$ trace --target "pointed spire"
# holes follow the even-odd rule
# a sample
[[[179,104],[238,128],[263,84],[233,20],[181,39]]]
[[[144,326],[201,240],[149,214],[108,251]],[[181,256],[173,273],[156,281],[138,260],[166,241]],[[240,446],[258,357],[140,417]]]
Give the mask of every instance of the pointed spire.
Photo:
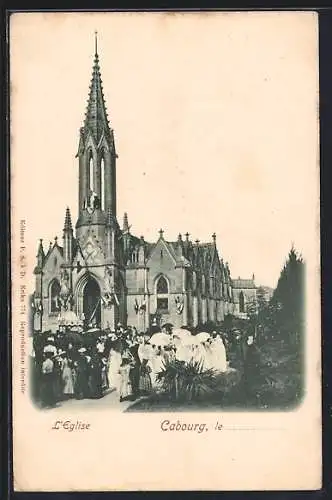
[[[123,232],[125,233],[129,233],[129,229],[128,216],[127,212],[124,213],[123,222]]]
[[[97,41],[98,43],[97,37],[98,33],[99,32],[95,31],[95,56],[99,57],[98,56],[98,48]]]
[[[44,261],[45,255],[43,247],[43,241],[41,238],[40,240],[37,253],[37,262],[39,267],[41,267],[42,266]]]
[[[63,230],[67,232],[72,231],[72,224],[70,210],[68,206],[66,209],[65,217],[64,228]]]
[[[101,76],[99,62],[99,58],[97,50],[97,32],[95,32],[95,53],[93,69],[87,108],[84,124],[84,129],[90,131],[93,135],[97,143],[98,143],[103,132],[110,134],[110,132],[105,102],[103,92]]]
[[[213,244],[216,245],[216,233],[213,233],[212,236]]]

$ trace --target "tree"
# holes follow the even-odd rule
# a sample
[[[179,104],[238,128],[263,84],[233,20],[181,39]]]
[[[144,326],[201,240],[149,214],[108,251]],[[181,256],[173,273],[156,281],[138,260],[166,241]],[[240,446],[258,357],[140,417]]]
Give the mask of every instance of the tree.
[[[258,314],[264,313],[268,305],[268,301],[266,299],[266,293],[264,287],[261,286],[257,288],[256,295],[257,306]]]
[[[281,337],[285,340],[297,343],[299,340],[303,331],[304,323],[304,303],[305,299],[304,292],[305,265],[302,258],[292,246],[280,275],[278,282],[270,303],[270,318],[274,326]]]

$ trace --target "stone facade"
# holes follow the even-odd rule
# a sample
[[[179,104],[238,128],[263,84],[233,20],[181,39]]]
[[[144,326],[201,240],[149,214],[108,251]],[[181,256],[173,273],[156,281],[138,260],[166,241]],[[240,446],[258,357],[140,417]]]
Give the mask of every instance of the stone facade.
[[[234,315],[241,318],[246,319],[247,317],[248,308],[257,307],[256,301],[257,299],[257,288],[255,284],[254,275],[251,279],[241,279],[240,277],[232,280],[233,295],[234,301]]]
[[[108,121],[101,80],[98,55],[96,51],[86,115],[81,131],[77,156],[79,165],[78,194],[78,218],[74,232],[69,208],[66,208],[62,247],[56,240],[45,253],[41,239],[39,246],[35,271],[36,283],[33,299],[34,330],[56,330],[61,319],[71,311],[71,316],[85,322],[112,328],[119,322],[136,326],[139,331],[145,331],[153,323],[172,322],[175,326],[190,325],[195,326],[209,322],[220,323],[226,314],[242,314],[239,305],[239,295],[242,290],[246,298],[253,297],[256,289],[248,279],[248,286],[239,288],[231,278],[229,267],[218,254],[215,233],[209,242],[191,241],[188,233],[183,237],[179,234],[177,241],[167,241],[161,229],[157,242],[150,243],[132,234],[125,213],[122,229],[118,225],[116,209],[116,152],[113,132]]]

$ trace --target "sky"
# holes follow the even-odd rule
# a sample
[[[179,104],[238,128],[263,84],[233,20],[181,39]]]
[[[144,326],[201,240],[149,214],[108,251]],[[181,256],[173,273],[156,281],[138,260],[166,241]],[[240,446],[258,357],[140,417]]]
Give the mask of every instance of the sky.
[[[215,231],[220,256],[229,263],[232,277],[250,278],[254,272],[257,284],[274,287],[288,252],[293,243],[308,262],[318,249],[319,212],[318,117],[318,39],[317,21],[314,13],[271,13],[75,13],[44,13],[14,14],[11,18],[11,158],[13,231],[19,231],[19,220],[26,220],[25,242],[28,249],[29,289],[33,288],[32,274],[39,238],[43,238],[45,246],[57,235],[61,241],[66,206],[70,206],[73,222],[77,219],[78,187],[78,161],[75,157],[86,106],[94,56],[94,32],[98,29],[98,47],[105,99],[117,149],[117,211],[120,224],[126,210],[134,234],[156,242],[161,227],[166,239],[173,240],[188,231],[193,240],[210,241]]]

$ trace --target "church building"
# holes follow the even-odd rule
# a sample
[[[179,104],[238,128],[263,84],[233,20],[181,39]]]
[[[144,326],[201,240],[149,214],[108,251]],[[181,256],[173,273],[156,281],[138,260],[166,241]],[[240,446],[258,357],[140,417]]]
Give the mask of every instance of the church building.
[[[243,315],[245,308],[242,296],[252,297],[256,288],[253,280],[238,280],[233,284],[228,263],[224,262],[218,252],[215,233],[209,242],[191,241],[189,234],[179,234],[176,241],[169,241],[162,228],[155,243],[146,242],[143,236],[137,237],[132,233],[125,213],[120,227],[117,215],[116,170],[117,156],[113,131],[108,120],[103,92],[97,47],[96,43],[95,55],[87,109],[83,126],[80,130],[77,160],[79,165],[78,192],[78,217],[74,229],[69,208],[65,210],[62,245],[56,237],[46,252],[41,239],[38,250],[37,263],[34,272],[36,281],[33,299],[33,318],[34,330],[57,330],[62,318],[76,318],[87,326],[92,325],[114,329],[118,323],[134,326],[141,332],[153,325],[169,322],[178,327],[203,325],[207,322],[220,323],[227,314]],[[248,284],[251,293],[245,293]]]

